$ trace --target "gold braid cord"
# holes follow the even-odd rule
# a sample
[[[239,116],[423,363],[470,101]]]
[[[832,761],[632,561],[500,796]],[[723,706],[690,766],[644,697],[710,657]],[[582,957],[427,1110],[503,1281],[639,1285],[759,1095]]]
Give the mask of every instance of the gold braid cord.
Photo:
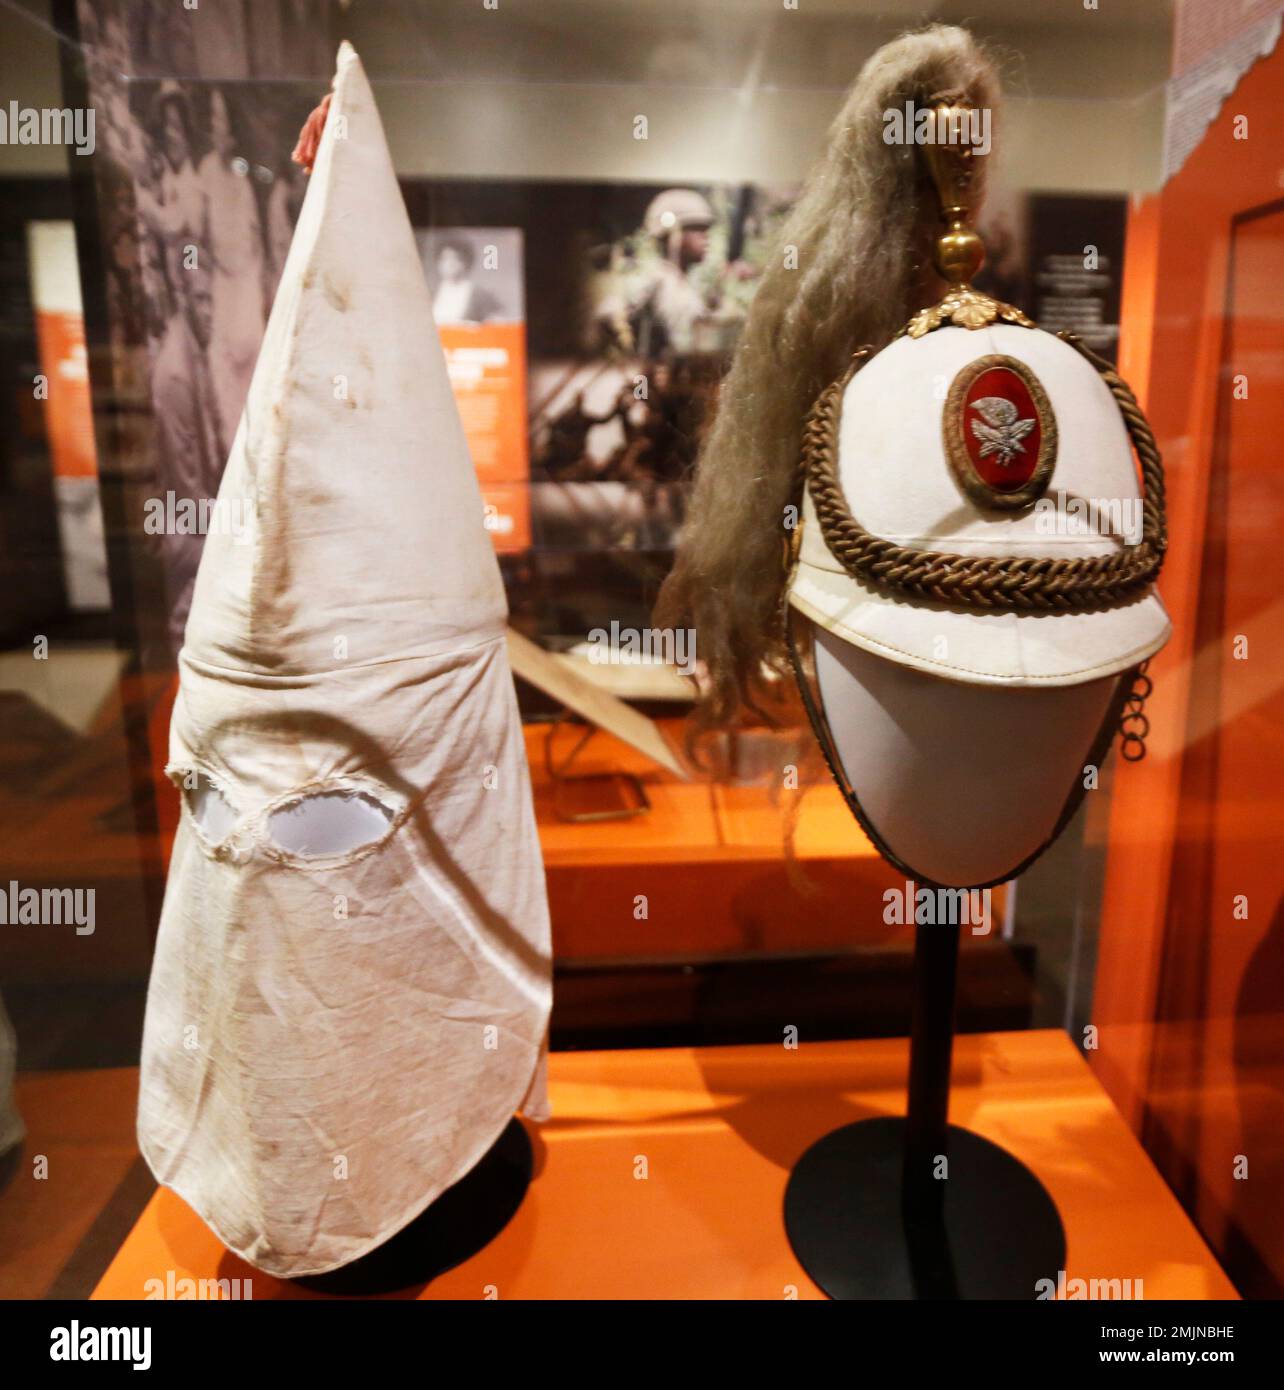
[[[1143,528],[1140,543],[1107,555],[1081,558],[977,557],[906,547],[870,534],[850,515],[837,473],[837,440],[842,398],[847,384],[871,353],[865,348],[856,354],[847,372],[823,392],[812,409],[805,429],[800,471],[810,491],[822,534],[832,554],[855,579],[916,598],[985,611],[1079,611],[1111,605],[1135,595],[1156,580],[1167,545],[1162,461],[1152,433],[1129,387],[1108,364],[1069,332],[1059,335],[1093,365],[1117,401],[1141,466],[1143,489]]]

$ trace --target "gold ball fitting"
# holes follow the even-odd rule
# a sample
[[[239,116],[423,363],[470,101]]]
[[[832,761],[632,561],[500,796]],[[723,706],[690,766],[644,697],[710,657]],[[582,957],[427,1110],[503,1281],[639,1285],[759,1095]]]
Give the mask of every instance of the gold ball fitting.
[[[959,218],[952,220],[948,229],[937,240],[934,257],[937,270],[945,281],[952,286],[965,286],[979,273],[985,259],[985,252],[982,240],[978,233]]]

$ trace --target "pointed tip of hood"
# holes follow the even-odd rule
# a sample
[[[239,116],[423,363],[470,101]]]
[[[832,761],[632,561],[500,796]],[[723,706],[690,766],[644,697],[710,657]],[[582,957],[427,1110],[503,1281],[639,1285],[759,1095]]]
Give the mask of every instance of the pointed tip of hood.
[[[368,82],[361,60],[355,48],[349,40],[343,39],[340,44],[336,54],[335,71],[332,81],[332,90],[337,93],[345,80],[351,74],[360,74],[362,80]]]
[[[431,298],[372,92],[355,49],[346,41],[339,47],[331,106],[218,499],[226,515],[251,518],[238,534],[213,528],[207,536],[185,636],[187,656],[223,667],[267,674],[312,674],[347,666],[439,653],[500,635],[505,616],[503,587],[432,313]]]

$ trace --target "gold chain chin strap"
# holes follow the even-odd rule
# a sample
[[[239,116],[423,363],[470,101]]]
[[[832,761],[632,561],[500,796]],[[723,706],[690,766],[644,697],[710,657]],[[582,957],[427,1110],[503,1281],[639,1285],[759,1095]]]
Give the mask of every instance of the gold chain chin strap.
[[[1121,740],[1120,754],[1124,759],[1131,762],[1140,761],[1146,755],[1146,742],[1150,729],[1150,722],[1144,711],[1145,704],[1153,691],[1153,679],[1148,673],[1150,663],[1148,658],[1136,668],[1120,717],[1118,730]]]
[[[1097,370],[1118,404],[1141,466],[1143,489],[1143,525],[1141,542],[1109,555],[1084,558],[976,557],[906,547],[870,534],[851,515],[837,475],[837,436],[842,397],[847,385],[872,352],[866,347],[856,353],[847,371],[818,397],[805,428],[800,471],[810,492],[822,533],[830,551],[854,579],[914,597],[984,611],[1081,611],[1113,604],[1137,594],[1157,578],[1167,545],[1163,466],[1154,437],[1130,389],[1112,367],[1071,333],[1057,335],[1074,348]]]

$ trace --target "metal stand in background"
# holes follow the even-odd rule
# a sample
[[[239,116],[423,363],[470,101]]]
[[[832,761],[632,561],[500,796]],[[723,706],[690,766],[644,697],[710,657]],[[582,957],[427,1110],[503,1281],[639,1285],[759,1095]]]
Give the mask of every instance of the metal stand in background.
[[[651,806],[645,786],[639,777],[629,772],[615,771],[570,775],[569,770],[576,758],[598,731],[594,724],[586,723],[578,740],[559,765],[555,761],[552,750],[555,737],[564,722],[574,717],[573,712],[564,706],[549,727],[544,743],[546,774],[553,793],[554,808],[559,818],[570,823],[588,823],[629,818],[649,813]]]
[[[785,1220],[789,1241],[808,1274],[835,1299],[1034,1299],[1039,1279],[1055,1279],[1065,1265],[1065,1234],[1052,1198],[1030,1170],[1000,1147],[947,1121],[960,931],[957,926],[917,926],[907,1115],[859,1121],[830,1133],[807,1150],[794,1168],[785,1194]]]

